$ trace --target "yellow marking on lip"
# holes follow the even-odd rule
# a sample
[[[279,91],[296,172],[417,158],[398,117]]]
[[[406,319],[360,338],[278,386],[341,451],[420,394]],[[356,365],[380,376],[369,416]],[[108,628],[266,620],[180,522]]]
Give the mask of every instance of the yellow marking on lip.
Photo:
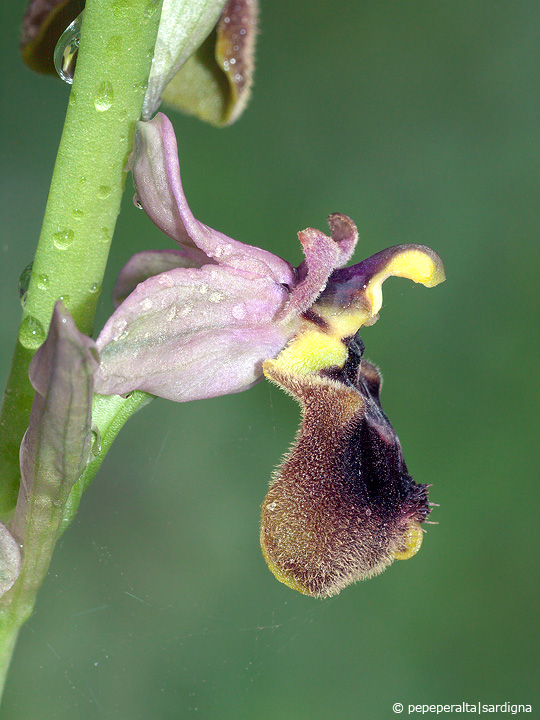
[[[403,277],[422,284],[427,287],[433,287],[445,280],[444,269],[440,260],[435,261],[433,257],[423,250],[412,248],[396,254],[385,266],[381,271],[372,277],[365,289],[366,295],[371,305],[371,314],[375,315],[380,311],[382,304],[382,284],[389,276]]]
[[[405,249],[395,254],[378,273],[373,276],[364,288],[359,290],[351,305],[345,308],[333,305],[331,301],[316,303],[312,308],[325,322],[327,326],[323,329],[307,319],[303,320],[297,334],[275,359],[275,364],[284,371],[306,374],[333,366],[342,367],[347,357],[348,351],[343,339],[353,337],[363,325],[372,325],[377,320],[382,304],[382,284],[390,276],[404,277],[431,288],[445,279],[444,269],[438,256],[433,257],[428,251],[416,247]]]

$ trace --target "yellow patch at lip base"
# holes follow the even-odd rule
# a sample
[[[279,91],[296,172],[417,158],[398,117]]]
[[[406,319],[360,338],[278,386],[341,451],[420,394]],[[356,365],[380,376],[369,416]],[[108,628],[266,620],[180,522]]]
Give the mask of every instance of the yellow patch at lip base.
[[[347,348],[339,337],[324,332],[316,328],[309,328],[299,332],[297,336],[277,357],[273,362],[282,370],[302,374],[319,371],[324,368],[335,366],[342,367],[347,357]]]
[[[404,543],[403,550],[397,551],[394,554],[394,558],[398,560],[404,560],[409,559],[417,553],[421,546],[423,538],[423,532],[420,523],[412,521],[407,527],[404,536]]]
[[[314,372],[331,367],[343,367],[349,351],[342,339],[354,335],[358,330],[370,317],[369,312],[355,308],[348,309],[336,308],[320,305],[317,309],[318,314],[327,324],[327,328],[322,329],[305,320],[297,335],[277,357],[274,362],[281,370],[303,374]]]

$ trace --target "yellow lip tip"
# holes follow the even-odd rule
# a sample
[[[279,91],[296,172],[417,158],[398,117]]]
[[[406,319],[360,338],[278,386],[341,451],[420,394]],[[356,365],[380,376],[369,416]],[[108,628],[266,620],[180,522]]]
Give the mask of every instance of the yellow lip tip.
[[[394,559],[401,560],[407,560],[414,556],[419,550],[422,544],[423,536],[423,532],[420,523],[414,521],[409,523],[405,531],[403,549],[395,552],[394,555]]]
[[[427,287],[431,288],[445,281],[446,278],[445,271],[443,264],[440,258],[437,255],[437,259],[432,259],[432,267],[431,272],[429,276],[422,284]]]

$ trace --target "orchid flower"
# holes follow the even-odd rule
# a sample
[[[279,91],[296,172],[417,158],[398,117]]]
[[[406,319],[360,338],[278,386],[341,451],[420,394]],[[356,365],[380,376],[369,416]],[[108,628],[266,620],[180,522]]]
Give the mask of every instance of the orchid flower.
[[[330,216],[331,237],[310,229],[298,234],[307,258],[298,269],[266,250],[244,244],[208,227],[194,218],[188,206],[182,189],[174,130],[166,115],[158,114],[151,122],[138,124],[135,149],[131,162],[139,202],[156,225],[180,244],[178,249],[136,254],[122,270],[115,289],[115,299],[119,306],[96,341],[103,360],[96,381],[96,391],[103,394],[125,394],[137,389],[177,401],[193,400],[242,391],[261,378],[263,360],[276,356],[298,332],[302,320],[324,288],[332,271],[348,262],[356,243],[358,233],[353,223],[343,215]]]
[[[179,245],[176,249],[144,252],[134,255],[121,272],[115,290],[116,309],[96,341],[102,359],[94,384],[99,394],[126,394],[138,389],[179,402],[244,391],[265,375],[300,400],[304,419],[296,443],[275,478],[263,506],[261,543],[267,563],[278,579],[305,594],[320,596],[335,594],[349,582],[381,572],[392,560],[409,558],[420,548],[422,525],[430,511],[426,485],[417,485],[408,473],[398,439],[379,403],[380,375],[376,367],[362,359],[361,326],[375,323],[382,304],[382,283],[390,276],[405,277],[431,288],[445,279],[441,259],[429,248],[418,245],[397,245],[347,268],[359,236],[353,221],[343,214],[329,216],[330,236],[309,227],[298,234],[306,258],[298,268],[265,250],[238,242],[194,219],[181,186],[176,140],[170,120],[160,113],[151,122],[138,122],[135,148],[130,161],[139,202],[156,225]]]

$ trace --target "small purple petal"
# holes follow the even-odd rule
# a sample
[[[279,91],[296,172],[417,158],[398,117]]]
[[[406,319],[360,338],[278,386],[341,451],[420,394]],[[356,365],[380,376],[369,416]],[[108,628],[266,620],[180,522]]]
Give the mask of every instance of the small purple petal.
[[[185,247],[177,250],[169,249],[140,252],[131,257],[120,273],[113,292],[114,306],[118,307],[136,287],[140,283],[151,277],[175,268],[198,268],[206,264],[215,264],[202,251],[192,247]]]
[[[356,225],[348,216],[339,213],[335,213],[329,216],[328,220],[331,232],[332,239],[338,244],[340,252],[338,263],[335,267],[342,267],[348,263],[354,252],[358,239],[358,231]]]
[[[136,187],[140,202],[151,219],[165,234],[183,244],[194,245],[220,264],[249,272],[259,276],[272,278],[276,283],[292,286],[295,274],[289,263],[263,249],[244,244],[208,227],[194,218],[189,208],[182,188],[176,141],[173,126],[165,115],[158,113],[151,121],[137,123],[135,150],[130,161]]]
[[[297,234],[304,250],[305,259],[298,268],[298,273],[300,281],[292,291],[290,302],[286,309],[286,316],[298,315],[307,310],[313,303],[324,289],[328,280],[340,257],[340,249],[336,242],[321,232],[311,227]]]
[[[206,265],[199,269],[175,269],[151,278],[140,284],[110,318],[96,342],[103,359],[96,378],[96,392],[103,394],[124,394],[138,389],[178,402],[242,391],[262,376],[262,362],[280,351],[295,331],[295,318],[288,323],[277,324],[275,319],[288,300],[288,290],[267,278],[261,278],[245,272],[219,266]]]

